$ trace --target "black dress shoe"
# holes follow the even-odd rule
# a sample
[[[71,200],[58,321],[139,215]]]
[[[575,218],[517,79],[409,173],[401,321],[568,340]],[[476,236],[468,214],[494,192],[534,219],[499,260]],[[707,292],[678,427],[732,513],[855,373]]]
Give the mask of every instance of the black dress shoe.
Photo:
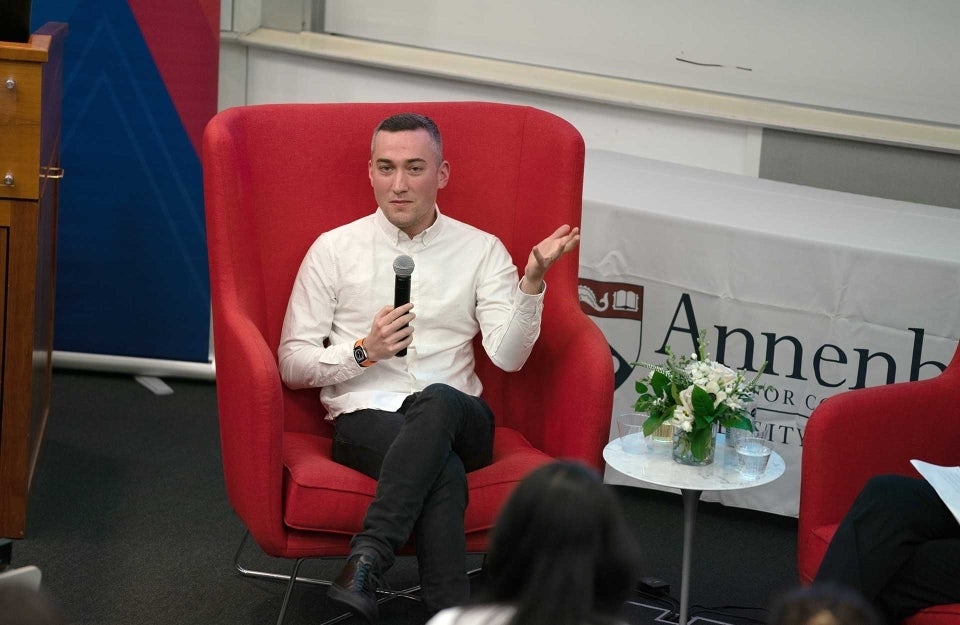
[[[376,559],[367,553],[361,553],[350,556],[339,575],[328,590],[327,596],[332,600],[344,606],[370,623],[375,622],[378,617],[378,604],[376,598],[377,577],[378,573]]]

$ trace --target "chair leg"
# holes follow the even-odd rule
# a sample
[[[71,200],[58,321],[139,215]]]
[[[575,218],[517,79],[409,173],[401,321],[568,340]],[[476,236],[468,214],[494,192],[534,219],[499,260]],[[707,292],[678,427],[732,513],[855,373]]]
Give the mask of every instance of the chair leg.
[[[242,576],[257,579],[286,582],[287,584],[278,619],[277,625],[282,625],[285,617],[285,612],[295,583],[299,582],[328,587],[332,585],[332,581],[299,576],[298,572],[301,565],[306,558],[298,558],[290,575],[248,569],[240,563],[240,557],[250,535],[249,530],[245,530],[233,560],[235,570]],[[421,586],[417,585],[397,591],[391,590],[377,589],[379,605],[398,598],[403,598],[419,602],[423,600],[416,593],[420,591]],[[321,625],[331,625],[352,617],[353,613],[347,612],[322,623]],[[471,575],[480,569],[467,573]]]
[[[292,576],[283,574],[247,569],[240,562],[240,557],[243,550],[250,535],[246,529],[234,557],[234,566],[237,572],[242,576],[257,579],[263,579],[273,581],[289,582],[293,577],[295,582],[301,582],[316,585],[329,586],[332,582],[328,580],[321,580],[312,578],[302,577],[297,578],[295,574]]]
[[[285,614],[297,577],[298,572],[300,567],[303,562],[304,558],[298,558],[295,563],[286,588],[282,602],[277,622],[277,625],[283,625]]]

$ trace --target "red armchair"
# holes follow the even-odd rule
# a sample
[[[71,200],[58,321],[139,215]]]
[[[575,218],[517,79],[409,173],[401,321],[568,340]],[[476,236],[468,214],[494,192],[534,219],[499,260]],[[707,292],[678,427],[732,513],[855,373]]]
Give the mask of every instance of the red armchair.
[[[943,465],[956,465],[960,460],[960,406],[955,397],[960,384],[960,344],[944,372],[932,379],[846,391],[826,400],[814,410],[805,429],[802,460],[798,528],[798,568],[802,583],[811,583],[836,528],[869,478],[881,474],[918,475],[908,460],[916,458]],[[905,625],[960,625],[960,603],[927,608],[905,621]]]
[[[229,501],[257,544],[270,556],[297,559],[287,590],[288,598],[301,558],[344,557],[374,494],[375,480],[331,461],[331,426],[325,422],[317,390],[291,391],[280,382],[276,354],[286,303],[301,260],[310,244],[322,232],[372,212],[376,207],[366,170],[373,129],[381,119],[404,109],[424,113],[439,123],[452,171],[450,183],[437,199],[444,213],[498,235],[521,268],[532,246],[563,223],[580,224],[584,142],[574,127],[554,115],[528,107],[469,102],[386,104],[291,104],[238,107],[221,112],[208,124],[203,141],[203,165],[218,401],[224,474]],[[609,346],[599,329],[580,310],[577,294],[578,256],[573,253],[550,270],[540,338],[525,368],[509,375],[492,366],[477,343],[478,367],[486,398],[498,418],[493,465],[469,474],[469,506],[465,516],[469,551],[483,553],[496,513],[517,482],[531,470],[553,457],[576,457],[600,469],[612,411],[613,377]]]

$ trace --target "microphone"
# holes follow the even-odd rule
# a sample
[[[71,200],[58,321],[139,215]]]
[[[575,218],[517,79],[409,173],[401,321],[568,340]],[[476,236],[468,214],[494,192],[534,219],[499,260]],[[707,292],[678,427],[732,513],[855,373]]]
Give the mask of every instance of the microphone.
[[[398,255],[393,262],[393,267],[395,274],[395,292],[394,307],[399,307],[410,302],[410,292],[411,276],[415,266],[412,258],[406,255]],[[403,357],[407,355],[407,348],[404,348],[396,353],[396,356]]]

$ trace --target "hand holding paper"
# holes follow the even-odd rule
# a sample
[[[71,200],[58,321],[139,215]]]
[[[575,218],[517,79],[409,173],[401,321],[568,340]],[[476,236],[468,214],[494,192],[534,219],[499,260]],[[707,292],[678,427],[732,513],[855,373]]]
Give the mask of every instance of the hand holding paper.
[[[960,524],[960,466],[948,467],[931,464],[914,458],[911,462],[918,472],[927,480],[944,502]]]

